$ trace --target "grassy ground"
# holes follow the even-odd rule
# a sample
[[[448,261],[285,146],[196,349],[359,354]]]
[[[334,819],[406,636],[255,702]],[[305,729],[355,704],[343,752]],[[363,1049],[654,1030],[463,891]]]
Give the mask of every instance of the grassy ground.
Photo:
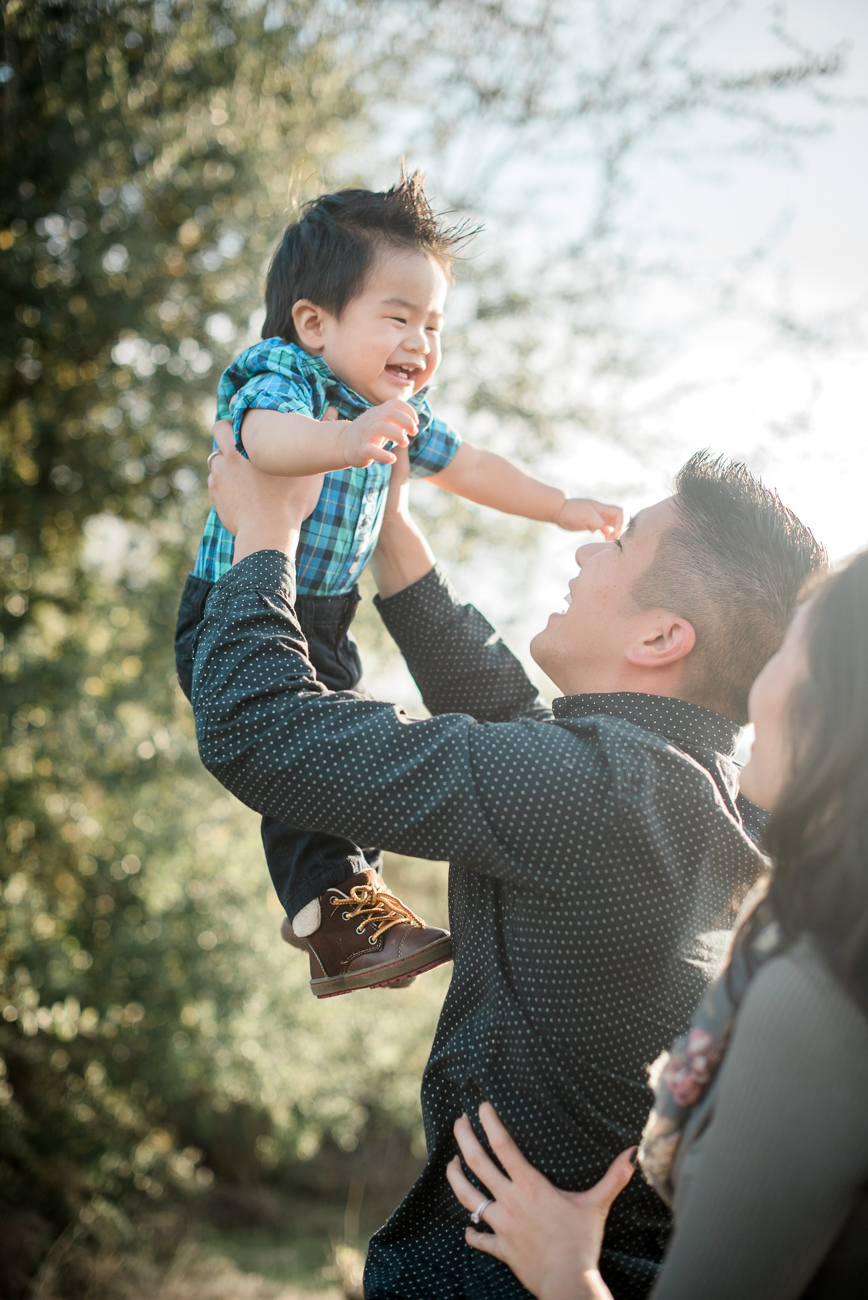
[[[86,1296],[88,1300],[306,1300],[356,1300],[362,1293],[354,1286],[344,1287],[337,1265],[329,1278],[321,1268],[295,1282],[266,1276],[261,1271],[239,1267],[227,1253],[217,1254],[205,1244],[189,1240],[179,1247],[171,1260],[156,1259],[148,1252],[125,1248],[84,1253],[74,1239],[62,1236],[55,1244],[27,1292],[28,1300],[67,1300],[71,1295]],[[269,1249],[264,1248],[261,1261],[268,1263]]]
[[[345,1260],[345,1210],[339,1205],[307,1205],[293,1204],[293,1217],[287,1228],[278,1229],[271,1227],[209,1228],[203,1235],[201,1245],[209,1257],[227,1259],[243,1274],[255,1274],[269,1281],[293,1288],[304,1294],[343,1293],[334,1291],[340,1280],[337,1258]],[[356,1238],[353,1244],[360,1260],[363,1253]]]
[[[293,1206],[293,1226],[283,1229],[252,1227],[218,1228],[191,1222],[172,1232],[178,1244],[168,1251],[145,1236],[137,1241],[102,1241],[97,1250],[74,1229],[57,1239],[27,1293],[28,1300],[68,1300],[72,1296],[86,1296],[88,1300],[306,1300],[362,1300],[361,1280],[364,1261],[363,1249],[343,1243],[344,1213],[340,1206],[306,1207],[300,1204]]]
[[[364,1197],[364,1184],[353,1179],[347,1200],[275,1194],[255,1197],[256,1203],[246,1207],[243,1193],[239,1200],[239,1215],[223,1210],[220,1224],[211,1222],[191,1232],[200,1256],[216,1265],[224,1263],[248,1278],[257,1277],[286,1290],[290,1296],[315,1296],[323,1300],[336,1296],[362,1300],[361,1280],[367,1243],[373,1232],[383,1223],[399,1196]],[[252,1221],[258,1211],[260,1222]]]
[[[255,1273],[268,1280],[288,1285],[302,1286],[309,1291],[320,1291],[334,1284],[336,1278],[331,1237],[321,1232],[293,1241],[267,1230],[237,1230],[210,1233],[202,1244],[210,1256],[227,1258],[243,1273]]]

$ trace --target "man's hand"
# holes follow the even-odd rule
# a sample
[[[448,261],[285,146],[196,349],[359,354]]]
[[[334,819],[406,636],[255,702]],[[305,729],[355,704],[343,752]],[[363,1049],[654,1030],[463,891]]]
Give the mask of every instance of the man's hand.
[[[567,498],[552,522],[564,529],[571,531],[601,531],[607,541],[619,538],[623,525],[623,512],[620,507],[601,503],[591,499],[577,498]]]
[[[417,527],[409,512],[409,487],[410,469],[407,451],[402,448],[398,452],[391,474],[387,500],[377,546],[371,560],[371,568],[380,596],[386,598],[412,585],[434,567],[435,558],[424,536]]]
[[[506,1174],[495,1165],[475,1135],[466,1114],[453,1127],[465,1163],[488,1191],[491,1202],[483,1211],[483,1221],[493,1231],[487,1234],[467,1227],[466,1243],[506,1263],[529,1291],[540,1300],[611,1300],[611,1294],[599,1275],[598,1262],[605,1223],[611,1204],[632,1176],[632,1148],[617,1157],[601,1180],[585,1193],[562,1192],[530,1165],[513,1141],[491,1105],[486,1102],[480,1106],[479,1117],[493,1151]],[[465,1177],[458,1156],[447,1165],[447,1178],[458,1200],[471,1214],[479,1208],[485,1196]]]
[[[369,408],[354,420],[342,422],[339,436],[342,456],[347,466],[365,468],[373,462],[393,464],[397,461],[395,453],[385,448],[385,442],[392,442],[398,447],[406,447],[418,431],[418,415],[412,406],[399,399],[390,399],[380,405]]]
[[[236,450],[230,421],[218,421],[211,430],[220,452],[210,459],[208,483],[210,495],[222,523],[235,538],[234,563],[259,550],[279,550],[294,556],[301,524],[315,510],[322,488],[323,475],[300,478],[281,477],[260,472]]]
[[[386,529],[404,526],[410,522],[409,488],[410,484],[410,463],[407,451],[402,448],[397,452],[394,467],[391,471],[385,509],[383,513],[381,532]]]

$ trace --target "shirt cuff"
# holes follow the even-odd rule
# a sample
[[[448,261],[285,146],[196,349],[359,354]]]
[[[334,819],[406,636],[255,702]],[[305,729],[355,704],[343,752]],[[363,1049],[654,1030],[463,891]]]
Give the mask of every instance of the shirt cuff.
[[[212,602],[222,605],[245,593],[256,592],[274,597],[294,608],[296,597],[296,576],[294,559],[277,550],[264,550],[248,556],[231,567],[214,585],[208,599],[209,606]]]
[[[457,436],[454,440],[434,448],[429,446],[416,445],[415,440],[411,441],[409,449],[410,470],[411,478],[420,479],[437,475],[451,464],[461,444],[461,440]]]
[[[229,417],[232,421],[236,447],[237,450],[247,455],[243,445],[242,432],[242,422],[246,413],[253,409],[268,410],[284,414],[300,414],[310,418],[315,418],[309,406],[300,401],[296,404],[289,400],[275,398],[268,394],[254,393],[247,398],[243,397],[231,404]]]

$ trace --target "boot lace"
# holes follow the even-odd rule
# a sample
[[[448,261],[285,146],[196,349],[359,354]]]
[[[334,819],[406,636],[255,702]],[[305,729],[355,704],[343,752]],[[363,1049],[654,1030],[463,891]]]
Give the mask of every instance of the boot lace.
[[[399,924],[407,923],[424,928],[424,922],[398,898],[388,892],[367,884],[353,886],[347,897],[331,897],[332,907],[344,907],[343,919],[362,918],[356,928],[357,933],[361,935],[369,924],[376,924],[377,928],[368,938],[369,944],[373,944],[392,927]]]

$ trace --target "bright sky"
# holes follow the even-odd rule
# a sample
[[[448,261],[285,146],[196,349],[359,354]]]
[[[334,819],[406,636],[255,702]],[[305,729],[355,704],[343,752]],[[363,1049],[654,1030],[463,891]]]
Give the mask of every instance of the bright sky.
[[[668,471],[700,444],[746,459],[814,529],[836,558],[868,543],[865,491],[868,468],[868,377],[865,337],[837,349],[834,355],[778,347],[759,356],[750,330],[723,325],[684,339],[682,353],[664,380],[712,381],[665,415]],[[828,111],[834,132],[802,147],[803,165],[797,170],[769,166],[759,159],[735,159],[725,187],[698,185],[672,168],[670,188],[645,178],[646,199],[658,208],[665,223],[694,229],[696,252],[710,264],[736,257],[783,218],[790,223],[770,259],[775,276],[794,307],[807,319],[852,308],[868,304],[868,109]],[[787,6],[792,26],[809,41],[821,45],[844,36],[854,43],[846,80],[839,85],[853,96],[868,92],[868,7],[859,0],[800,0]]]
[[[868,373],[865,337],[839,323],[840,342],[832,349],[796,347],[740,313],[728,319],[698,310],[695,289],[689,303],[673,290],[659,290],[636,305],[645,325],[658,318],[676,341],[662,370],[634,385],[626,401],[634,413],[629,450],[579,434],[556,468],[583,493],[621,502],[629,514],[665,495],[675,469],[699,446],[742,459],[763,476],[838,558],[868,543],[868,513],[865,502],[868,473]],[[633,210],[645,229],[676,231],[680,252],[710,284],[726,265],[742,257],[776,228],[781,229],[765,268],[754,278],[752,292],[768,306],[785,299],[807,322],[854,314],[865,322],[868,291],[868,108],[807,109],[813,120],[825,120],[834,130],[800,147],[799,167],[776,165],[758,156],[709,161],[704,176],[656,158],[634,175],[637,188]],[[844,39],[853,44],[847,75],[836,83],[836,92],[857,96],[868,90],[868,7],[863,0],[797,0],[786,6],[790,26],[807,44],[823,48]],[[550,529],[543,542],[545,560],[514,629],[514,643],[520,650],[565,590],[576,540]],[[515,620],[514,593],[485,566],[461,575],[463,591],[497,619]],[[761,48],[770,6],[749,4],[731,38]],[[679,384],[691,391],[651,414],[655,400]]]

